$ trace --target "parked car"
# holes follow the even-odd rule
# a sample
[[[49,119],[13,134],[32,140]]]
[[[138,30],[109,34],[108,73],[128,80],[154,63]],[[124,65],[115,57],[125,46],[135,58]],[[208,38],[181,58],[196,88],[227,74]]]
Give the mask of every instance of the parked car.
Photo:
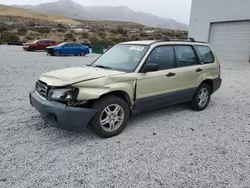
[[[136,41],[120,43],[116,45],[107,51],[91,64],[82,67],[70,68],[49,72],[42,75],[36,83],[34,92],[29,94],[31,104],[51,125],[62,128],[77,131],[83,131],[86,126],[90,126],[99,136],[107,138],[115,136],[121,133],[131,115],[144,111],[151,110],[179,103],[187,102],[192,110],[201,111],[206,109],[210,101],[211,95],[217,91],[221,86],[222,80],[220,76],[221,72],[220,64],[216,56],[208,44],[203,42],[197,42],[193,39],[178,41],[166,38],[162,40],[150,41]]]
[[[76,42],[63,42],[65,43],[61,43],[56,46],[47,47],[46,49],[47,53],[53,56],[69,55],[73,55],[78,56],[78,55],[83,56],[90,53],[89,47]]]
[[[30,43],[26,43],[23,45],[23,49],[27,51],[42,51],[46,50],[46,48],[50,46],[54,46],[57,45],[57,42],[53,40],[41,39],[43,40],[35,40],[34,42]]]
[[[7,39],[7,44],[10,45],[15,45],[19,46],[23,45],[23,44],[19,37],[17,36],[9,36]]]

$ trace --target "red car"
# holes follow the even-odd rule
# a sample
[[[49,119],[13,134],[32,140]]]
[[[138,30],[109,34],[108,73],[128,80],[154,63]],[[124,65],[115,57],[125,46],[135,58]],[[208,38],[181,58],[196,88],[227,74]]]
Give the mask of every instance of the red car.
[[[52,46],[56,46],[57,44],[57,42],[52,40],[43,39],[41,40],[35,40],[34,42],[30,43],[26,43],[23,45],[23,49],[27,51],[34,51],[38,50],[38,51],[42,50],[46,50],[47,47]]]

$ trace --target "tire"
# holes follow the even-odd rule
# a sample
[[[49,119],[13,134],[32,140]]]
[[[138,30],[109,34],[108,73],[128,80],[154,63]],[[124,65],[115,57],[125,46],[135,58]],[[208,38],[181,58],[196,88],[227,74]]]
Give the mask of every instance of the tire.
[[[202,83],[197,90],[192,100],[189,104],[190,108],[195,111],[202,111],[206,109],[210,101],[211,97],[211,90],[212,92],[211,86],[205,83]]]
[[[60,56],[60,51],[56,51],[52,54],[54,54],[54,56]]]
[[[80,56],[85,56],[86,55],[85,51],[81,51],[80,54]]]
[[[119,97],[110,95],[99,99],[92,105],[92,109],[94,109],[98,110],[98,111],[93,118],[91,122],[91,127],[97,135],[104,138],[108,138],[116,136],[122,132],[126,126],[129,118],[130,110],[129,112],[129,107],[127,103]],[[101,120],[105,120],[103,124],[101,124]],[[117,109],[116,111],[115,113],[115,109]]]
[[[31,47],[27,50],[33,52],[37,49],[35,47]]]

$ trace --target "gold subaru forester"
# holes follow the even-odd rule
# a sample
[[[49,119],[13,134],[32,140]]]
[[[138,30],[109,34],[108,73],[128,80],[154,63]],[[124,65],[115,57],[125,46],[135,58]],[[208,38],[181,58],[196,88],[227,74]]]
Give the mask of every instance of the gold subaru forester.
[[[212,94],[220,88],[222,81],[220,74],[220,65],[216,56],[209,45],[209,43],[195,41],[192,37],[185,40],[171,40],[167,37],[162,40],[146,41],[135,41],[120,43],[112,47],[92,63],[82,67],[70,68],[49,72],[42,75],[36,83],[34,92],[29,94],[30,102],[48,123],[54,126],[65,129],[81,132],[88,126],[92,127],[97,135],[107,138],[115,136],[122,132],[126,125],[129,118],[134,114],[144,111],[151,110],[170,105],[187,102],[193,110],[198,111],[204,110],[208,105]]]

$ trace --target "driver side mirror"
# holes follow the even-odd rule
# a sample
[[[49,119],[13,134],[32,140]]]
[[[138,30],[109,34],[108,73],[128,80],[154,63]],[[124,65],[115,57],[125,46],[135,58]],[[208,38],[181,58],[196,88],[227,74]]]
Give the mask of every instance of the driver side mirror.
[[[157,64],[150,63],[146,63],[141,72],[144,73],[158,71],[159,69],[159,65]]]

